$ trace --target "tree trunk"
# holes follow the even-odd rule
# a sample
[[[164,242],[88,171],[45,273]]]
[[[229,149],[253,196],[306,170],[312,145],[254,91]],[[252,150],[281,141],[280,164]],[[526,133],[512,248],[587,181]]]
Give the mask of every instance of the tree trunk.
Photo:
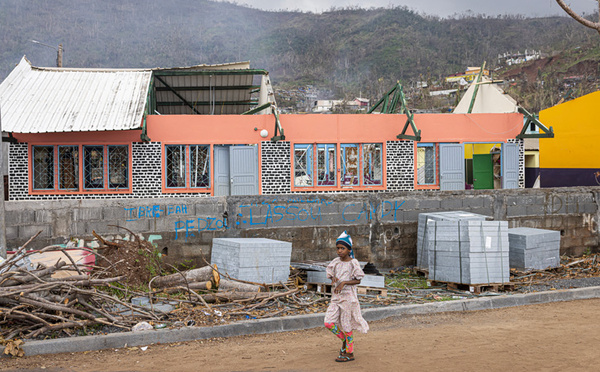
[[[170,293],[181,292],[187,290],[187,288],[194,291],[199,290],[210,290],[214,288],[214,286],[211,281],[206,281],[204,282],[192,282],[187,284],[187,287],[185,283],[173,288],[165,288],[164,291],[166,293]]]
[[[152,282],[153,286],[160,288],[167,287],[173,287],[181,285],[185,285],[185,283],[192,283],[212,281],[217,286],[219,285],[220,277],[217,271],[216,265],[213,266],[209,265],[201,268],[186,271],[165,276],[157,277]]]
[[[225,291],[248,292],[260,292],[263,287],[256,285],[244,283],[239,282],[225,279],[221,279],[218,289],[220,292]]]
[[[238,300],[257,299],[262,299],[270,297],[273,293],[263,292],[221,292],[213,294],[207,294],[202,296],[204,300],[208,303],[213,303],[217,301],[226,302]]]

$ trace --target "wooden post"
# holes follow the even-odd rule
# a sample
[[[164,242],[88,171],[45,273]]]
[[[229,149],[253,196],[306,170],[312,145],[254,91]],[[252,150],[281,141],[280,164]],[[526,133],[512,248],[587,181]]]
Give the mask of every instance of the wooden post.
[[[4,146],[0,138],[0,257],[6,258],[7,254],[6,235],[5,216],[4,193]],[[1,109],[0,112],[0,136],[2,135],[1,116]]]
[[[61,44],[59,44],[57,52],[57,67],[62,67],[63,55],[63,45]]]

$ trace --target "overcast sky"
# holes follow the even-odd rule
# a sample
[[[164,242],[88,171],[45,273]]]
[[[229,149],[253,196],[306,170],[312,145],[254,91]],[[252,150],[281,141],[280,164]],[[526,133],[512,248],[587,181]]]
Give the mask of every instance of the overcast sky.
[[[507,14],[521,14],[532,17],[555,15],[567,15],[557,4],[555,0],[359,0],[226,0],[242,5],[246,4],[254,8],[266,10],[278,10],[282,9],[315,12],[320,12],[335,7],[353,6],[358,5],[362,8],[396,6],[405,6],[420,13],[430,14],[445,17],[455,14],[463,14],[470,11],[476,14],[485,14],[493,16]],[[571,5],[573,9],[579,13],[592,13],[599,8],[597,0],[566,0],[566,3]]]

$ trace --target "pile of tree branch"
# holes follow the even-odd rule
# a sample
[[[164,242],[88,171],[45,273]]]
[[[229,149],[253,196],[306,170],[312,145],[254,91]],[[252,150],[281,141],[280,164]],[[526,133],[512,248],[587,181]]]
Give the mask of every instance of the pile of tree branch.
[[[124,290],[112,284],[126,279],[122,276],[99,279],[87,267],[76,263],[67,250],[59,246],[50,246],[38,251],[26,251],[26,246],[35,236],[10,257],[0,264],[0,336],[5,339],[12,339],[16,337],[31,338],[49,334],[56,331],[104,325],[128,329],[141,320],[158,320],[161,316],[142,307],[133,305],[108,292],[109,288]],[[51,251],[62,251],[65,257],[52,265],[33,267],[26,264],[32,256]],[[67,270],[78,274],[62,277],[52,276],[58,272]]]

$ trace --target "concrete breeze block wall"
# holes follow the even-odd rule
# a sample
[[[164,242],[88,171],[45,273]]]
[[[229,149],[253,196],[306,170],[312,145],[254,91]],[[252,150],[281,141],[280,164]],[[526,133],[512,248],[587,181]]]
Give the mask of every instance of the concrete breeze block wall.
[[[580,255],[587,249],[598,251],[599,189],[594,187],[576,188],[498,190],[437,191],[330,194],[288,194],[257,196],[148,198],[141,199],[70,200],[7,201],[6,206],[7,241],[9,250],[17,248],[39,231],[40,235],[29,245],[33,248],[41,248],[51,244],[62,244],[74,238],[81,244],[94,247],[92,230],[109,239],[128,236],[123,227],[154,241],[158,248],[168,253],[168,259],[173,262],[190,259],[202,265],[201,256],[210,259],[212,239],[224,237],[251,237],[275,239],[293,243],[292,261],[307,260],[332,260],[335,256],[334,243],[338,235],[345,229],[353,236],[357,258],[362,261],[371,261],[383,269],[416,264],[417,221],[419,213],[426,212],[461,210],[491,216],[496,220],[507,220],[510,228],[527,227],[555,230],[561,232],[561,254]]]

